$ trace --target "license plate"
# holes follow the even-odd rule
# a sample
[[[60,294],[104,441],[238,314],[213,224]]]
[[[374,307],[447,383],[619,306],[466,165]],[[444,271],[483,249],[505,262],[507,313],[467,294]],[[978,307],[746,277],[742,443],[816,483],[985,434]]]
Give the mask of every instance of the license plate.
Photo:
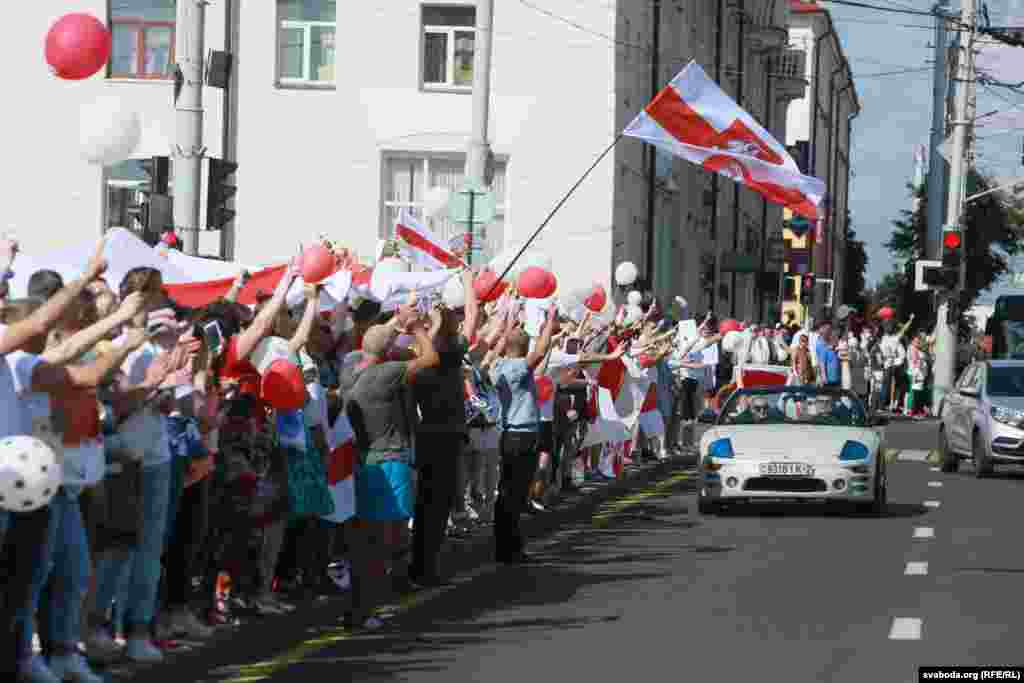
[[[802,476],[807,477],[814,476],[814,467],[808,464],[802,463],[764,463],[760,465],[760,473],[765,476]]]

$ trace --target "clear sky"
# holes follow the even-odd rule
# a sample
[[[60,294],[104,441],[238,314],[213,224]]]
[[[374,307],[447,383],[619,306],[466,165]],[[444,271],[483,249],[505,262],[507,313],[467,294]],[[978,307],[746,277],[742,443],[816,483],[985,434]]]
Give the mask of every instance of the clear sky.
[[[863,109],[861,116],[854,121],[850,207],[854,229],[866,245],[869,257],[868,282],[873,283],[892,269],[892,258],[882,245],[892,233],[891,221],[911,205],[906,187],[914,172],[914,146],[928,143],[932,100],[932,46],[935,22],[929,17],[850,7],[819,0],[831,13],[853,71]],[[1021,160],[1024,141],[1024,94],[1007,88],[980,86],[978,90],[978,166],[984,173],[1006,178],[1024,176]],[[987,52],[979,57],[979,66],[1001,81],[1024,82],[1024,48],[984,47]],[[992,25],[1024,26],[1024,0],[991,0],[988,4]],[[930,0],[864,0],[867,4],[928,12],[934,3]],[[959,10],[959,0],[952,0],[953,10]]]

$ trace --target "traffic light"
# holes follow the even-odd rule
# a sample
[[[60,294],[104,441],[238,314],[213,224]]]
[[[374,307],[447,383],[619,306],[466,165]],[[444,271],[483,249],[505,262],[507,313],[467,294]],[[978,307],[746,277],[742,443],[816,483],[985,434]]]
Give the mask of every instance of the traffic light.
[[[802,279],[801,286],[801,301],[805,304],[813,304],[816,282],[816,277],[812,274],[805,274]]]
[[[223,229],[225,225],[233,220],[236,214],[233,210],[227,208],[227,203],[237,194],[237,187],[229,183],[228,179],[235,174],[238,167],[237,163],[214,158],[210,158],[209,161],[206,229],[215,230]]]
[[[169,193],[170,171],[170,158],[165,156],[156,156],[140,161],[143,170],[149,178],[149,187],[141,191],[144,197],[140,207],[140,220],[146,241],[154,244],[161,234],[166,230],[173,227],[173,205]]]

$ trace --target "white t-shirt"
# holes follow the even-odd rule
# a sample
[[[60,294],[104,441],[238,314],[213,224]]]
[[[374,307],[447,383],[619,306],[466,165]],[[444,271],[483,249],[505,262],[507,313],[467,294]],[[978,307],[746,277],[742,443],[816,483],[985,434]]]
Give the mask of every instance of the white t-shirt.
[[[549,378],[554,384],[556,393],[559,385],[558,378],[560,372],[563,368],[578,364],[580,359],[580,354],[569,354],[559,349],[552,349],[546,361],[547,368],[544,375]],[[552,398],[539,405],[542,422],[552,422],[554,417],[555,393]]]
[[[11,420],[10,432],[3,436],[22,435],[30,435],[40,437],[47,432],[52,432],[51,416],[49,396],[44,393],[31,392],[33,370],[42,360],[40,356],[21,351],[14,351],[5,357],[4,371],[0,377],[0,391],[4,390],[3,374],[10,382],[9,404],[3,406],[5,420]],[[4,391],[3,397],[6,401],[9,397]]]
[[[327,402],[326,395],[319,381],[319,369],[312,357],[304,349],[299,353],[302,365],[302,369],[308,395],[308,399],[304,409],[304,418],[307,426],[311,428],[319,427],[323,429],[325,434],[329,432]]]
[[[147,405],[134,413],[119,426],[117,434],[120,445],[141,455],[143,466],[148,467],[164,464],[170,461],[172,457],[166,425],[166,418],[156,410],[154,405]],[[122,366],[122,370],[130,386],[140,385],[144,380],[149,367],[161,353],[160,349],[150,341],[128,355]],[[114,342],[119,345],[123,343],[122,338]]]

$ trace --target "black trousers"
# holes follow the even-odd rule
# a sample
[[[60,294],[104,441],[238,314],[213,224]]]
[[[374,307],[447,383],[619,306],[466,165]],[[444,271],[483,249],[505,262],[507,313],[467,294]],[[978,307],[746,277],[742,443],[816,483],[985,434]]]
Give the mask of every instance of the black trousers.
[[[522,552],[524,546],[520,524],[520,518],[528,502],[530,485],[537,470],[539,437],[537,433],[503,432],[500,440],[501,470],[498,497],[496,503],[494,517],[494,533],[496,558],[500,560],[513,557]]]
[[[418,477],[412,547],[412,559],[409,571],[410,579],[436,579],[440,570],[440,555],[444,540],[449,516],[455,505],[457,470],[457,459],[461,457],[465,446],[464,435],[456,432],[418,432],[416,444],[416,465]]]
[[[2,644],[0,648],[0,674],[11,674],[2,680],[13,680],[13,675],[17,673],[18,653],[18,644],[21,634],[14,617],[20,608],[30,609],[34,548],[45,542],[50,516],[49,506],[30,513],[11,513],[10,526],[4,537],[0,558],[2,564],[0,614],[0,628],[2,632]]]
[[[199,557],[201,547],[206,538],[208,527],[210,477],[183,490],[175,520],[175,525],[171,539],[165,555],[166,577],[166,602],[169,607],[180,608],[188,605],[191,588],[191,578]]]

